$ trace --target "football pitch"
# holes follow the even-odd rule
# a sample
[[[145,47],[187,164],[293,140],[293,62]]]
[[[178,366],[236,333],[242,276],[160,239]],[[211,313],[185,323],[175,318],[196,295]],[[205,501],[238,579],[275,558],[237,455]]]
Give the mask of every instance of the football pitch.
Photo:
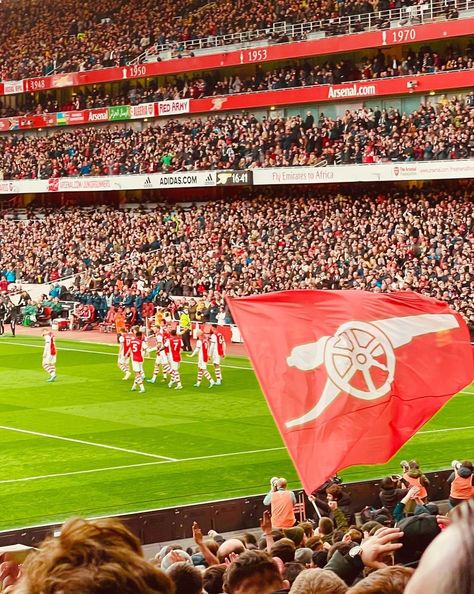
[[[192,387],[196,376],[196,359],[184,359],[181,369],[184,390],[169,390],[164,383],[146,384],[146,394],[130,391],[132,381],[124,382],[116,364],[117,346],[58,339],[58,377],[55,383],[46,383],[47,375],[41,367],[43,341],[39,338],[6,335],[0,339],[0,445],[2,456],[0,475],[0,530],[63,520],[72,515],[91,517],[262,493],[266,491],[271,476],[286,476],[292,488],[300,486],[296,473],[283,445],[248,360],[241,357],[227,357],[223,366],[223,385],[209,390],[205,379],[199,389]],[[340,473],[346,481],[368,479],[399,470],[399,459],[417,457],[425,471],[449,467],[452,458],[474,458],[474,384],[455,396],[387,465],[353,467]],[[154,362],[144,361],[148,378]]]

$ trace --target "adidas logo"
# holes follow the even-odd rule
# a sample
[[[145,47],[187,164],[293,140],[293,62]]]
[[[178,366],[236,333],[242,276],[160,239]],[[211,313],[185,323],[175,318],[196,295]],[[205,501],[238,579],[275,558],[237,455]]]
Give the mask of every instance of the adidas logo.
[[[145,181],[144,184],[144,188],[152,188],[153,186],[153,184],[151,178],[148,176]]]
[[[214,183],[214,178],[212,173],[211,172],[206,176],[205,180],[205,184],[208,185],[213,185]]]

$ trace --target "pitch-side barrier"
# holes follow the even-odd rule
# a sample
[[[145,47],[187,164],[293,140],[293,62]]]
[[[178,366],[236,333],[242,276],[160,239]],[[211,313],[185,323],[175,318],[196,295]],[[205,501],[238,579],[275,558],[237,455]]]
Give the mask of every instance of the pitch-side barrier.
[[[192,524],[196,520],[205,532],[212,529],[220,533],[242,531],[257,527],[265,509],[263,502],[264,494],[262,494],[202,503],[154,509],[115,515],[120,519],[138,536],[144,545],[179,540],[192,537]],[[60,523],[29,526],[0,532],[0,547],[19,543],[28,546],[38,546],[44,538],[60,530]],[[344,485],[351,498],[354,512],[358,512],[366,506],[381,507],[378,495],[380,488],[380,479],[346,483]],[[449,495],[449,487],[446,481],[452,470],[451,469],[425,473],[430,481],[429,494],[430,501],[444,501]],[[304,512],[308,518],[314,517],[315,512],[308,500],[304,496]],[[150,484],[150,498],[153,498],[153,484]],[[8,509],[4,509],[4,518],[8,517]],[[103,517],[102,513],[93,517]],[[159,471],[157,471],[157,482],[159,479]],[[302,492],[298,489],[296,495]]]

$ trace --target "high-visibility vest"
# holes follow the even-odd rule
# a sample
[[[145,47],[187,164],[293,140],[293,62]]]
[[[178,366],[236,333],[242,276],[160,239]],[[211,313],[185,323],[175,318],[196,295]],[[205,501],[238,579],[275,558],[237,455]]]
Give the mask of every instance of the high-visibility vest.
[[[455,477],[451,484],[450,497],[454,499],[458,499],[467,500],[474,494],[474,490],[472,484],[472,476],[465,478],[461,477],[455,469]]]
[[[294,526],[296,518],[294,512],[294,507],[292,495],[290,491],[283,490],[279,491],[272,492],[271,505],[271,516],[272,526],[276,528],[288,528]]]

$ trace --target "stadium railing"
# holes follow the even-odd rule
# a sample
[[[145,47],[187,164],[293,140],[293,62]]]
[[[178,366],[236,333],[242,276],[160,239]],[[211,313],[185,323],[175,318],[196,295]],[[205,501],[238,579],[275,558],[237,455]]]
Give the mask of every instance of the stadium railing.
[[[425,23],[448,18],[447,14],[449,10],[454,8],[459,12],[458,18],[474,16],[474,0],[455,0],[449,4],[446,0],[433,0],[430,2],[370,13],[345,16],[293,24],[285,21],[276,22],[269,27],[224,35],[211,36],[179,42],[175,41],[162,44],[156,44],[131,61],[131,65],[162,59],[167,59],[189,53],[209,53],[217,49],[238,49],[241,45],[246,47],[250,44],[255,48],[256,42],[269,43],[280,43],[282,38],[287,37],[292,42],[319,36],[323,37],[328,33],[332,35],[344,35],[367,31],[379,30]]]

